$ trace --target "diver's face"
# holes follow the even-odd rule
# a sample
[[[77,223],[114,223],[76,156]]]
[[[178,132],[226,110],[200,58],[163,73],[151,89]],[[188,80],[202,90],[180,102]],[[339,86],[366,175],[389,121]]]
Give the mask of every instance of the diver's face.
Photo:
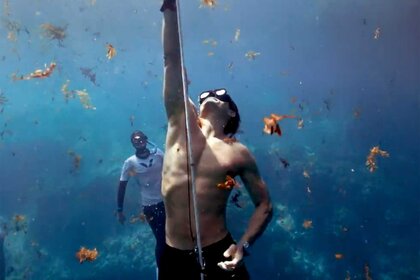
[[[139,136],[136,136],[131,139],[131,140],[133,147],[137,149],[142,149],[146,148],[147,143],[147,139],[143,138]]]
[[[200,108],[200,115],[205,115],[211,112],[212,114],[217,113],[217,114],[226,115],[229,111],[229,103],[227,102],[222,101],[219,99],[215,97],[207,97],[206,100],[201,103]]]

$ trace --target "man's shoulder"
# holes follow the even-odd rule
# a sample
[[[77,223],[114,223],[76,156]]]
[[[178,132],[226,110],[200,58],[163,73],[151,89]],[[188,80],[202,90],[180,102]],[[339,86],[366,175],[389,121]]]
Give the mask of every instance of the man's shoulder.
[[[156,153],[154,153],[158,156],[159,156],[163,157],[164,155],[164,153],[161,149],[157,148],[156,149]]]
[[[137,157],[134,155],[132,155],[128,157],[125,161],[125,163],[135,162]]]
[[[244,164],[247,165],[250,163],[254,162],[254,157],[251,150],[244,144],[237,141],[235,143],[231,144],[230,144],[233,150],[234,155],[235,153],[235,158]]]
[[[246,145],[242,143],[237,140],[233,141],[235,142],[229,143],[227,144],[231,145],[232,149],[233,149],[239,152],[250,153],[249,149]]]

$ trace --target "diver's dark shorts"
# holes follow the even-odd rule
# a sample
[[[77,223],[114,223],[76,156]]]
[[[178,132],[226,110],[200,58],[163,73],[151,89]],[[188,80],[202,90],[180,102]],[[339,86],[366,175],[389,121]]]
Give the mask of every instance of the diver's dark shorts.
[[[159,276],[159,280],[171,280],[175,279],[190,280],[200,280],[200,267],[197,254],[192,250],[179,250],[166,244],[160,261]],[[230,280],[235,279],[246,280],[250,278],[245,265],[242,265],[233,271],[225,271],[217,266],[218,262],[227,260],[230,258],[225,258],[223,254],[234,241],[229,233],[224,239],[203,248],[203,256],[205,264],[204,279],[209,280]]]
[[[161,256],[164,250],[166,242],[165,239],[165,208],[163,202],[159,202],[159,203],[147,206],[143,206],[143,211],[151,228],[156,240],[155,253],[156,263],[159,268]]]

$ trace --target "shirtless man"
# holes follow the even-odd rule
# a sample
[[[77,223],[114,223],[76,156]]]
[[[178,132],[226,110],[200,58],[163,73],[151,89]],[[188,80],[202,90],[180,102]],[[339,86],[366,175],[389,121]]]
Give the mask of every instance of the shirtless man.
[[[263,231],[271,218],[272,206],[267,188],[260,175],[254,158],[245,146],[237,142],[225,140],[235,134],[239,126],[239,112],[234,102],[224,89],[203,92],[200,96],[200,115],[195,109],[194,105],[190,100],[188,107],[193,159],[196,177],[195,185],[200,229],[196,233],[192,197],[190,190],[187,148],[185,129],[185,117],[182,88],[182,76],[175,0],[165,0],[161,8],[164,18],[163,22],[164,74],[164,100],[168,121],[166,144],[166,151],[163,168],[162,189],[166,211],[166,245],[162,255],[159,280],[173,279],[194,280],[200,279],[200,273],[204,274],[204,279],[249,279],[249,275],[243,263],[244,249],[254,242]],[[241,178],[255,206],[254,212],[250,218],[248,226],[238,242],[234,241],[226,225],[226,208],[231,188],[217,188],[219,184],[225,182],[227,175]],[[204,264],[204,269],[200,265],[196,248],[197,234],[200,234]]]

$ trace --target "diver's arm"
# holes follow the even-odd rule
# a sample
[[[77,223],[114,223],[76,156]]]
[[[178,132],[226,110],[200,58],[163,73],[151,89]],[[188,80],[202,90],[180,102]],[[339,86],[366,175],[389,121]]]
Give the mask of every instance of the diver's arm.
[[[266,184],[265,183],[260,176],[255,160],[248,152],[249,159],[246,166],[241,172],[240,176],[252,200],[255,207],[254,211],[248,223],[248,227],[238,243],[238,244],[242,245],[247,242],[247,243],[252,244],[264,231],[272,217],[272,205]]]
[[[218,263],[219,268],[226,270],[236,269],[241,262],[245,254],[244,249],[246,247],[250,244],[254,243],[258,237],[262,234],[270,221],[272,217],[272,205],[266,185],[260,176],[255,160],[251,154],[245,149],[239,152],[245,156],[245,164],[239,175],[244,183],[247,190],[254,204],[255,208],[253,213],[249,221],[248,226],[238,243],[232,245],[224,252],[224,256],[227,257],[231,256],[232,260]]]
[[[120,181],[118,189],[117,202],[117,210],[118,212],[122,212],[123,211],[123,207],[125,195],[126,188],[128,181]]]
[[[117,210],[116,214],[119,222],[122,224],[124,224],[125,220],[125,216],[123,212],[123,207],[125,194],[126,188],[128,181],[120,181],[118,189],[117,200]]]
[[[183,98],[182,73],[180,51],[180,46],[178,30],[177,12],[168,8],[163,11],[163,27],[162,34],[164,57],[164,90],[163,88],[165,106],[168,118],[168,120],[184,111]]]
[[[183,85],[182,68],[180,48],[180,42],[178,30],[178,24],[177,11],[175,7],[175,0],[165,0],[163,7],[165,7],[165,2],[168,7],[163,10],[164,17],[163,22],[162,36],[164,56],[164,81],[163,90],[165,107],[169,123],[174,126],[178,127],[185,124]],[[197,114],[193,103],[189,98],[189,106],[188,106],[190,121],[191,125],[197,126]],[[184,68],[185,74],[186,78],[186,72]]]

